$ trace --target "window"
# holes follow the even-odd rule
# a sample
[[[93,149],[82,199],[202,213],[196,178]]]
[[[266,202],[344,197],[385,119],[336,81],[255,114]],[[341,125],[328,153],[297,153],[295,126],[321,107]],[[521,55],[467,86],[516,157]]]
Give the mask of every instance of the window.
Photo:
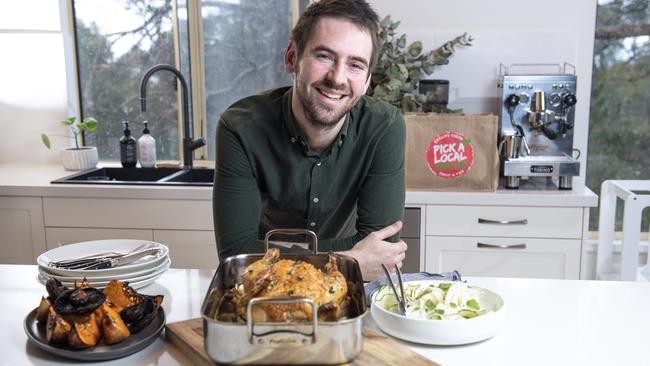
[[[99,2],[92,0],[74,0],[76,47],[81,113],[84,118],[92,116],[100,122],[96,133],[85,136],[86,143],[97,146],[101,160],[119,160],[119,139],[122,134],[122,121],[128,120],[133,134],[136,138],[141,135],[143,118],[140,114],[139,84],[143,74],[149,67],[162,63],[174,65],[176,53],[173,34],[175,18],[170,0],[159,1],[117,0]],[[156,79],[151,80],[148,89],[148,110],[146,116],[151,131],[158,141],[157,150],[158,159],[179,159],[177,118],[178,108],[174,79],[171,74],[161,72]]]
[[[283,56],[295,18],[308,4],[309,0],[157,0],[153,1],[133,0],[74,0],[73,5],[81,115],[85,118],[92,116],[100,122],[97,133],[85,135],[86,143],[97,146],[101,160],[119,160],[119,139],[122,135],[122,120],[130,121],[129,126],[136,140],[142,133],[142,120],[148,120],[151,133],[157,140],[158,160],[180,160],[181,118],[180,108],[181,100],[175,79],[171,73],[163,71],[150,79],[147,89],[147,112],[140,114],[140,80],[147,69],[161,63],[174,65],[181,70],[194,93],[190,107],[193,112],[194,137],[204,136],[208,147],[201,156],[214,160],[216,127],[220,113],[231,104],[242,97],[272,88],[290,84],[290,79],[283,68]],[[200,44],[192,43],[193,39],[199,40]]]
[[[587,185],[595,192],[599,193],[601,183],[608,179],[650,179],[650,3],[646,0],[599,0],[597,13],[593,68],[587,170]],[[590,214],[590,229],[596,230],[598,223],[598,212],[596,207]],[[622,205],[618,205],[617,222],[617,230],[621,230]],[[648,215],[643,215],[643,232],[648,230]]]
[[[246,96],[279,86],[291,84],[291,80],[284,69],[283,57],[287,46],[293,21],[291,14],[292,0],[243,0],[241,1],[204,1],[202,6],[205,79],[205,90],[208,150],[208,159],[214,159],[215,155],[214,143],[217,123],[221,112],[234,102]]]

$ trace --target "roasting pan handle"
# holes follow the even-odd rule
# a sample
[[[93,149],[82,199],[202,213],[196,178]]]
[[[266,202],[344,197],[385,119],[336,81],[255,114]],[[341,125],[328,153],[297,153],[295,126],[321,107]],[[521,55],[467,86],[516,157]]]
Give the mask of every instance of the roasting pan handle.
[[[247,306],[247,325],[249,341],[252,345],[283,348],[294,347],[300,347],[306,345],[315,343],[318,324],[317,308],[315,302],[309,298],[303,297],[258,297],[250,300]],[[262,333],[255,333],[255,324],[252,311],[254,306],[264,304],[296,304],[304,302],[307,303],[312,307],[311,332],[305,333],[295,329],[290,329],[291,323],[283,323],[279,326],[283,329],[275,329]],[[264,324],[273,324],[277,325],[277,323],[261,323]]]
[[[313,241],[313,246],[312,250],[315,255],[317,253],[318,243],[317,235],[313,231],[304,229],[274,229],[267,232],[264,241],[265,251],[263,252],[267,252],[269,247],[269,240],[272,235],[280,234],[289,235],[298,235],[302,234],[307,235],[311,237]]]

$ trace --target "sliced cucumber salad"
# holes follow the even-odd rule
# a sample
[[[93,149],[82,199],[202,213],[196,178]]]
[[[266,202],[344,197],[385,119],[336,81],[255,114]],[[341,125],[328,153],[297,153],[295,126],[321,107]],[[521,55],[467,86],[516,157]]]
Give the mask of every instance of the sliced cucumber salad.
[[[470,287],[464,282],[440,282],[438,283],[404,283],[404,294],[406,306],[406,317],[437,320],[469,319],[490,312],[478,302],[480,289]],[[378,291],[375,301],[381,307],[392,312],[399,313],[398,303],[389,285],[383,285]]]

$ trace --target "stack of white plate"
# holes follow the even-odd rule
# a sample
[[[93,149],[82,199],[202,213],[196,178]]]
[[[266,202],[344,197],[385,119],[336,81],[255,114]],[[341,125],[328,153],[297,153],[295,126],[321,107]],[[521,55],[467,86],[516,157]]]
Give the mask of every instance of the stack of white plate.
[[[102,240],[83,242],[61,246],[41,254],[37,259],[39,272],[38,281],[44,285],[49,278],[57,278],[65,287],[72,287],[75,280],[86,278],[92,287],[103,288],[112,280],[126,281],[135,289],[143,287],[153,282],[167,270],[171,264],[168,247],[162,244],[150,241],[117,239],[115,240]],[[119,253],[127,253],[145,244],[154,247],[158,246],[160,249],[156,254],[147,256],[131,263],[111,268],[95,270],[71,269],[58,268],[50,266],[49,263],[69,259],[75,259],[100,253],[112,252]]]

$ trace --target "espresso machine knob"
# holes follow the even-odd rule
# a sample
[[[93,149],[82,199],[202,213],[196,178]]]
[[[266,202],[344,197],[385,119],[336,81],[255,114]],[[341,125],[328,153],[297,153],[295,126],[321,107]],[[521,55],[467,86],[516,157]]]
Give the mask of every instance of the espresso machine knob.
[[[549,103],[554,107],[558,107],[563,101],[563,99],[561,95],[557,93],[552,93],[549,98]]]
[[[511,94],[506,98],[505,103],[508,108],[512,108],[516,107],[519,103],[520,101],[520,97],[515,94]]]
[[[573,94],[566,94],[563,99],[563,103],[565,107],[570,107],[576,104],[577,103],[577,99],[575,95]]]

